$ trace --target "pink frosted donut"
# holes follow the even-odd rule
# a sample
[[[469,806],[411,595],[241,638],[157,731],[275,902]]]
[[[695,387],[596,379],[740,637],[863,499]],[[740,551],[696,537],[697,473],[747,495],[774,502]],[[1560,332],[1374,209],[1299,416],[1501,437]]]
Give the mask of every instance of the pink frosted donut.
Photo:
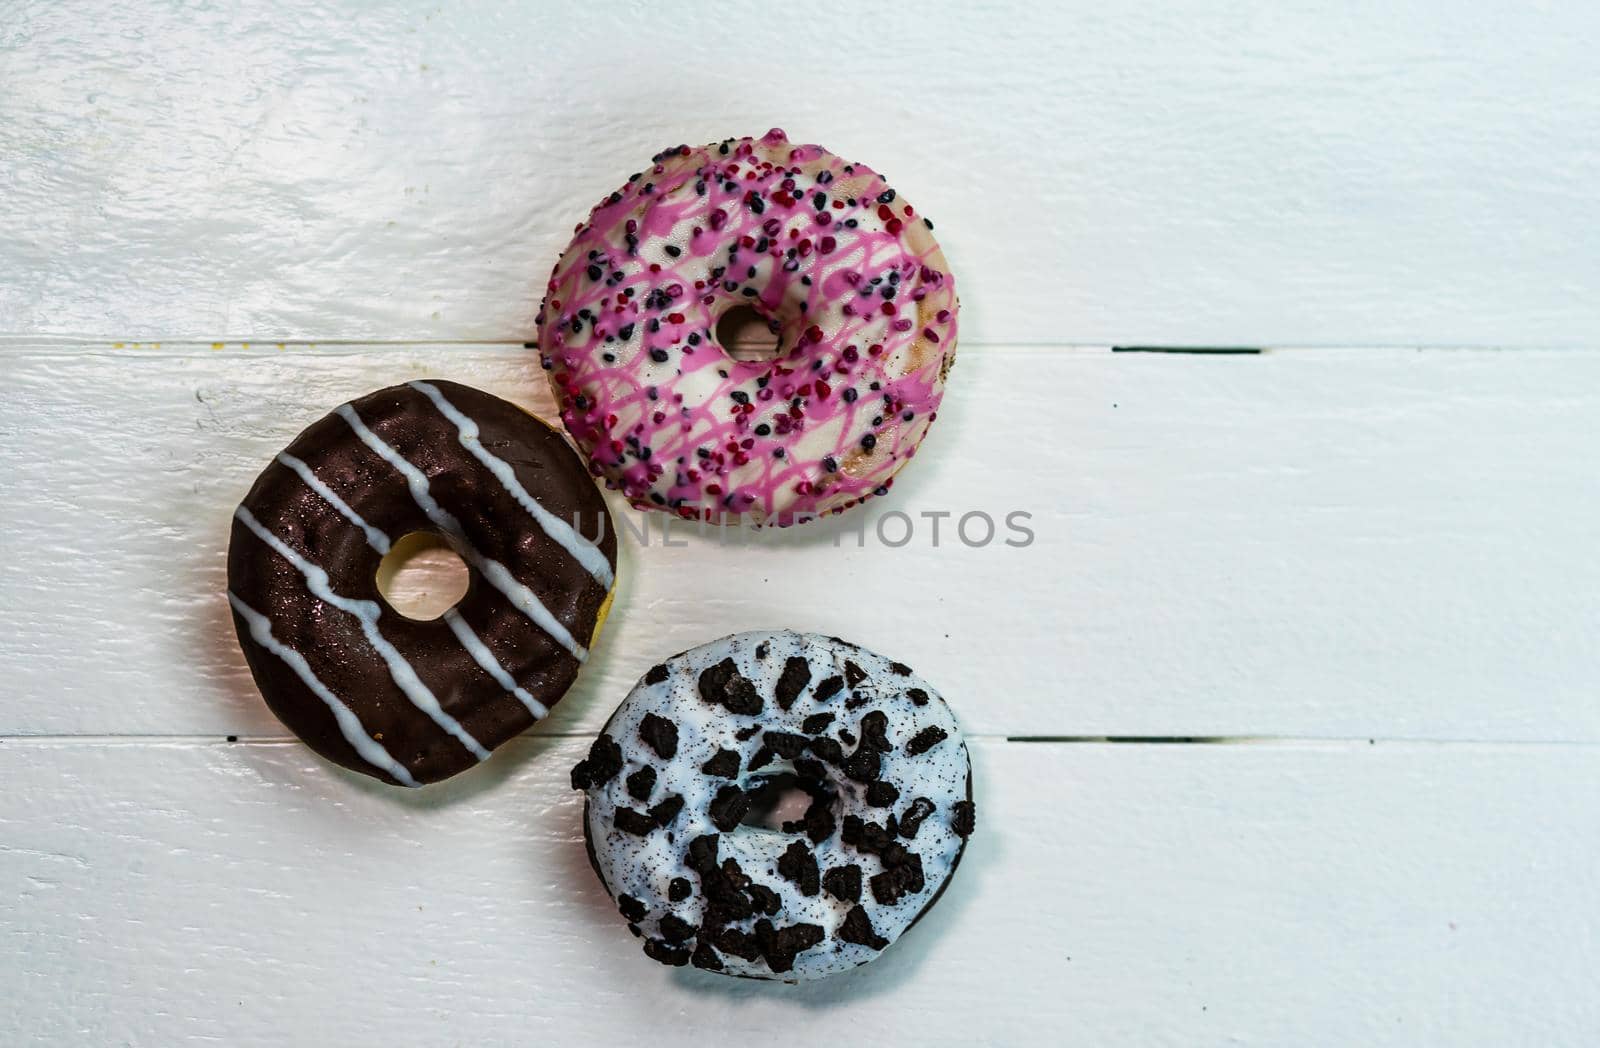
[[[538,316],[539,348],[567,428],[588,457],[591,470],[642,508],[665,508],[683,517],[784,525],[843,510],[887,490],[934,420],[955,351],[958,307],[953,277],[926,221],[875,172],[812,145],[793,145],[776,129],[761,137],[670,148],[595,207],[555,266]],[[736,361],[717,343],[716,326],[724,312],[748,304],[778,331],[780,352],[774,360]]]

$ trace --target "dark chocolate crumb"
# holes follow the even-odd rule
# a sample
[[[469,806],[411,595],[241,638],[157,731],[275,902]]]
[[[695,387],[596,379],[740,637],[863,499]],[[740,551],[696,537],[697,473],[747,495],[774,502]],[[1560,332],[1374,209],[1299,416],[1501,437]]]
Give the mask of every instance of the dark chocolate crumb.
[[[760,955],[760,950],[753,936],[734,928],[725,928],[716,933],[714,940],[717,948],[723,952],[739,957],[747,961],[755,961]]]
[[[654,789],[657,779],[657,773],[654,767],[645,766],[628,775],[626,779],[626,785],[627,791],[632,798],[639,801],[647,801]]]
[[[614,825],[618,829],[637,836],[645,836],[658,827],[655,820],[649,816],[634,809],[625,807],[618,807],[614,814]]]
[[[748,771],[756,771],[771,763],[778,756],[770,747],[763,745],[751,757],[746,766]]]
[[[673,902],[679,902],[689,897],[692,892],[692,886],[686,878],[676,877],[669,882],[668,893],[669,900]]]
[[[610,781],[624,766],[620,747],[610,735],[601,733],[591,745],[588,757],[574,767],[571,774],[571,784],[574,789],[587,790]]]
[[[670,759],[675,756],[677,750],[678,734],[677,726],[671,721],[654,713],[647,713],[641,721],[638,731],[639,737],[653,748],[664,759]]]
[[[803,827],[808,838],[815,844],[819,844],[831,837],[836,828],[836,821],[829,803],[823,799],[816,799],[808,808],[803,820]]]
[[[822,875],[822,885],[828,894],[841,901],[854,903],[860,900],[862,888],[862,870],[858,864],[848,864],[843,866],[832,868]]]
[[[948,733],[936,725],[932,725],[919,732],[906,743],[905,752],[910,756],[919,756],[948,738]]]
[[[726,778],[734,778],[738,776],[740,768],[739,754],[735,751],[726,749],[719,749],[716,754],[701,765],[701,770],[705,775]]]
[[[617,896],[617,902],[619,910],[624,917],[631,922],[637,922],[643,920],[647,914],[647,908],[642,901],[625,894]]]
[[[893,748],[887,737],[888,720],[886,714],[880,710],[875,710],[862,717],[859,725],[862,744],[882,753],[890,752]]]
[[[805,735],[769,730],[763,733],[763,747],[772,749],[778,756],[791,760],[803,755],[808,746],[809,740]]]
[[[696,929],[686,921],[674,914],[669,914],[660,919],[659,926],[662,937],[672,943],[681,943],[696,935]]]
[[[702,941],[698,944],[691,957],[691,962],[695,967],[707,970],[718,971],[723,970],[724,966],[723,962],[708,942]]]
[[[909,676],[912,672],[909,666],[896,662],[892,662],[890,666],[891,671],[896,675]]]
[[[847,660],[845,664],[845,675],[848,688],[854,688],[867,678],[867,673],[857,664],[853,661]]]
[[[952,829],[956,834],[964,839],[970,836],[975,831],[975,804],[971,801],[965,800],[954,803],[952,811]]]
[[[800,923],[777,929],[767,920],[757,921],[755,936],[770,969],[775,973],[790,972],[797,954],[820,944],[826,934],[820,925]]]
[[[756,659],[761,660],[766,658],[770,651],[770,646],[769,642],[763,641],[755,649],[754,654]]]
[[[775,689],[775,698],[781,709],[788,710],[811,679],[811,670],[807,660],[797,655],[787,659]]]
[[[687,948],[669,946],[664,940],[654,939],[646,939],[643,948],[646,955],[662,964],[671,966],[680,967],[687,965],[692,955]]]
[[[841,836],[844,843],[853,847],[859,851],[870,854],[878,854],[893,846],[897,846],[895,841],[896,829],[893,816],[889,816],[886,826],[851,815],[845,815]]]
[[[918,688],[911,688],[906,691],[907,696],[917,707],[925,706],[929,700],[929,696],[925,690]]]
[[[752,882],[745,889],[756,911],[770,915],[774,915],[778,913],[781,907],[781,898],[776,892],[764,885]]]
[[[709,807],[709,813],[714,825],[723,832],[730,832],[738,826],[749,809],[750,801],[744,791],[737,786],[729,785],[719,789]]]
[[[890,942],[876,933],[864,908],[858,904],[851,908],[836,934],[842,941],[869,946],[875,950],[883,950]]]
[[[808,735],[815,735],[825,730],[835,717],[832,713],[825,712],[808,716],[802,723],[801,728],[802,732]]]
[[[778,859],[777,869],[780,876],[799,885],[802,895],[809,897],[817,895],[820,888],[820,871],[815,857],[802,841],[794,841]]]
[[[878,777],[881,767],[881,755],[864,741],[842,764],[843,771],[850,779],[863,784],[869,783]]]
[[[811,739],[810,744],[811,751],[819,758],[828,763],[837,765],[843,761],[843,749],[839,742],[831,738],[825,737]]]
[[[903,854],[897,855],[893,864],[883,871],[869,879],[875,901],[883,905],[894,905],[908,895],[914,895],[922,891],[925,886],[924,874],[920,855],[902,850]]]
[[[716,869],[719,844],[719,834],[708,834],[694,838],[689,844],[686,855],[685,864],[689,869],[703,875]]]
[[[883,780],[878,780],[869,784],[866,791],[866,799],[869,806],[881,808],[891,807],[899,797],[899,790],[892,784]]]
[[[749,725],[736,731],[734,736],[737,741],[746,741],[762,730],[760,724],[755,725]]]
[[[658,825],[664,827],[671,824],[676,818],[684,806],[684,797],[675,794],[665,798],[649,809],[649,815]]]
[[[828,700],[844,688],[844,679],[839,676],[832,676],[821,681],[817,686],[814,692],[814,701],[823,702]]]
[[[900,836],[909,839],[914,839],[923,821],[937,809],[934,803],[926,797],[916,797],[899,818],[898,831]]]

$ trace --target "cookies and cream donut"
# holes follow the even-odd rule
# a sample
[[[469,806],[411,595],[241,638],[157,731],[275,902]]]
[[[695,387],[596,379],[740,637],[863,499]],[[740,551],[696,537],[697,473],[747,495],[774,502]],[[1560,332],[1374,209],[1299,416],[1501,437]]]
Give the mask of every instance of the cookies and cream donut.
[[[734,975],[797,982],[823,977],[870,961],[914,924],[946,888],[975,824],[969,755],[953,715],[936,691],[907,667],[834,637],[785,631],[740,633],[685,652],[651,669],[626,698],[572,775],[573,787],[586,790],[585,830],[593,865],[649,957],[667,965],[689,965]],[[810,796],[803,816],[775,827],[745,825],[753,803],[787,780]]]
[[[604,619],[615,577],[616,541],[603,498],[580,461],[558,432],[514,405],[470,387],[442,381],[419,381],[380,390],[340,407],[302,432],[261,474],[236,511],[228,554],[228,597],[246,659],[266,702],[287,727],[328,760],[392,783],[417,787],[473,766],[547,713],[573,682]],[[377,589],[377,567],[392,545],[415,531],[440,535],[466,563],[471,578],[464,598],[437,619],[418,621],[398,613]]]
[[[957,302],[954,280],[929,224],[880,174],[812,145],[794,145],[775,129],[764,136],[666,150],[593,209],[554,268],[538,316],[540,352],[569,431],[589,457],[591,469],[641,508],[660,507],[689,518],[787,524],[847,508],[890,487],[895,474],[915,453],[936,414],[955,351]],[[731,359],[716,339],[717,320],[739,304],[754,308],[779,335],[780,356],[757,362]]]

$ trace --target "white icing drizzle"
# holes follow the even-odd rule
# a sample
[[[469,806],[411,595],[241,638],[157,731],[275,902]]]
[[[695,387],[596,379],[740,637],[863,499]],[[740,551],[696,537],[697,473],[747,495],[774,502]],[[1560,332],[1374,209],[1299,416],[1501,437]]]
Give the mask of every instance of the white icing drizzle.
[[[230,590],[227,597],[233,608],[248,624],[251,636],[256,644],[275,655],[292,668],[309,690],[325,703],[333,715],[344,738],[363,759],[384,771],[404,786],[417,787],[421,784],[379,743],[368,735],[356,714],[317,677],[301,654],[277,640],[272,634],[270,619],[251,608]]]
[[[614,580],[612,568],[600,549],[577,532],[572,525],[547,510],[530,495],[518,479],[510,465],[483,447],[476,422],[451,404],[437,387],[425,381],[412,381],[409,385],[429,398],[444,417],[457,427],[461,445],[490,471],[503,487],[534,519],[548,536],[559,544],[593,576],[608,591]]]
[[[308,590],[321,600],[356,618],[369,645],[383,659],[394,682],[413,704],[459,742],[480,761],[487,759],[489,752],[453,717],[443,710],[436,697],[416,673],[410,663],[382,636],[377,623],[382,611],[378,602],[346,598],[334,591],[324,570],[307,560],[263,526],[245,506],[241,505],[235,514],[256,536],[297,569],[306,580]]]
[[[587,649],[575,640],[568,629],[560,623],[531,590],[516,579],[503,564],[480,553],[467,541],[458,520],[431,496],[426,476],[365,425],[351,404],[344,404],[335,410],[367,446],[402,474],[412,497],[434,525],[460,542],[462,555],[523,614],[547,633],[581,662],[587,659]]]
[[[549,708],[516,683],[510,674],[499,662],[488,647],[476,634],[453,606],[443,613],[443,618],[464,648],[481,668],[492,676],[503,689],[518,698],[536,719],[542,719],[549,714]]]
[[[277,457],[278,461],[293,471],[315,492],[352,524],[363,531],[369,545],[381,555],[385,555],[391,550],[391,541],[382,531],[370,525],[334,491],[321,481],[304,461],[286,452],[282,452]]]

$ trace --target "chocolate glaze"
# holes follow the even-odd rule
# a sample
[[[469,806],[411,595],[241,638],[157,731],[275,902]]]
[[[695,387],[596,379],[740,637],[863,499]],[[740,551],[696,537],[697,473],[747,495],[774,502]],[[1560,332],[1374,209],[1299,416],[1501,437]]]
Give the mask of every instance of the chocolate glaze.
[[[368,395],[310,425],[257,479],[234,521],[227,561],[237,633],[257,685],[274,713],[315,751],[338,764],[393,783],[420,784],[441,780],[476,764],[481,756],[440,723],[452,719],[483,753],[531,726],[539,706],[554,706],[571,684],[602,617],[616,563],[616,538],[605,504],[582,462],[558,433],[509,402],[459,384],[436,381],[390,387]],[[387,603],[375,583],[383,547],[414,531],[439,534],[464,557],[471,575],[467,593],[450,613],[428,622],[407,618]],[[599,549],[586,567],[520,503],[511,489],[463,442],[462,432],[425,391],[431,391],[478,426],[481,451],[506,464],[527,496]],[[420,499],[401,471],[359,436],[348,410],[426,480]],[[564,644],[517,606],[503,589],[523,586],[571,638]],[[304,565],[322,569],[336,602],[315,595]],[[377,640],[348,602],[372,602]],[[482,569],[490,561],[501,564],[514,582],[493,584]],[[258,534],[246,516],[303,561],[300,567]],[[362,732],[391,756],[393,765],[375,764]],[[416,700],[420,687],[433,696],[443,717],[429,714]],[[429,499],[455,522],[444,528],[424,508]],[[349,709],[359,724],[341,723],[329,696]],[[482,643],[475,656],[458,631],[464,627]],[[320,493],[292,464],[297,459],[326,490]],[[509,682],[538,705],[532,707],[506,686]],[[270,629],[270,644],[258,636],[264,619]],[[499,675],[480,664],[491,655]]]

